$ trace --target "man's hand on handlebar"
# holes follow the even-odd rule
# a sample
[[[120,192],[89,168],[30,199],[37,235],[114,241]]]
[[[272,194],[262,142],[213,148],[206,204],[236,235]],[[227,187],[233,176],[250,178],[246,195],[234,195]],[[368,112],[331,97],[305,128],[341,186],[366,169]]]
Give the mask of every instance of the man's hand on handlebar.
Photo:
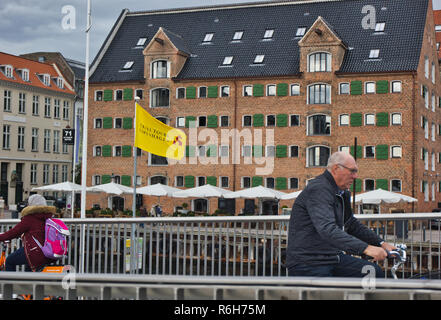
[[[374,246],[370,245],[368,245],[368,246],[364,251],[363,253],[373,258],[373,261],[381,261],[387,258],[387,251],[381,247]]]

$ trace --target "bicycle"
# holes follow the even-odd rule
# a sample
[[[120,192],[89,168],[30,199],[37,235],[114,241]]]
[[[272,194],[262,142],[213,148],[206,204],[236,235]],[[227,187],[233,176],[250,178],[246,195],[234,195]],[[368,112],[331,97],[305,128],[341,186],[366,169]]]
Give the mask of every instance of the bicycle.
[[[51,273],[67,273],[71,271],[72,270],[72,266],[68,265],[62,265],[58,266],[46,266],[41,270],[36,272]],[[1,243],[0,266],[0,271],[5,271],[6,267],[5,265],[6,261],[6,251],[7,251],[10,244],[10,243],[11,242],[7,241]],[[32,300],[32,295],[30,294],[20,294],[16,296],[17,301],[18,300]],[[43,299],[46,300],[62,300],[62,297],[48,296]]]

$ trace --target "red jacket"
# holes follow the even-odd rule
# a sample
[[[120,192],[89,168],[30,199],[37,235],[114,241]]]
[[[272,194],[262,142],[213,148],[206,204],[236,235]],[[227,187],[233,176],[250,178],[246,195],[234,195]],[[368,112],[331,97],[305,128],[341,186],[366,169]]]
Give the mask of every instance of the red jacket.
[[[22,211],[22,219],[15,227],[4,233],[0,234],[0,241],[5,241],[20,237],[21,236],[24,247],[27,260],[29,265],[33,271],[35,271],[48,264],[54,261],[46,257],[33,238],[37,239],[42,244],[44,243],[45,235],[45,222],[47,218],[51,218],[55,212],[55,207],[51,206],[27,206]]]

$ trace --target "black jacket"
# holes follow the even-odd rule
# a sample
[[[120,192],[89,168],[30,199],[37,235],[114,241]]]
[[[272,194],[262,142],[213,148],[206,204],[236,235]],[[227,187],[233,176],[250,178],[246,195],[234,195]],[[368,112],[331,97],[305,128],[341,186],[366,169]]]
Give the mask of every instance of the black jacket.
[[[326,171],[321,175],[310,181],[307,186],[297,198],[293,206],[289,225],[287,259],[287,267],[290,268],[298,264],[320,265],[338,262],[338,254],[343,251],[349,254],[361,255],[368,245],[379,246],[382,239],[355,218],[351,210],[350,191],[345,191],[341,194],[331,174]]]

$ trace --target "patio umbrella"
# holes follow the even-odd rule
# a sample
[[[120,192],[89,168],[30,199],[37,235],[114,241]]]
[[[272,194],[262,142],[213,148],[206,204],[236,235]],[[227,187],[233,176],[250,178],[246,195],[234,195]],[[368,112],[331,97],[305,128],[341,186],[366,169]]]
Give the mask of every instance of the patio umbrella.
[[[415,198],[401,194],[381,189],[377,189],[375,190],[356,195],[355,198],[355,202],[360,202],[366,204],[375,204],[387,203],[410,202],[416,202],[417,200]]]
[[[296,199],[300,194],[303,190],[299,190],[301,191],[298,191],[290,193],[287,194],[282,196],[281,199],[283,200],[287,200]]]
[[[68,192],[72,193],[71,204],[71,217],[75,216],[74,215],[74,193],[78,193],[82,191],[82,186],[68,181],[64,182],[55,184],[32,188],[31,191],[55,191]]]
[[[209,184],[208,184],[201,186],[184,190],[176,191],[178,192],[173,193],[173,197],[181,198],[194,197],[200,198],[219,197],[227,197],[225,196],[232,193],[232,191],[214,186]]]
[[[129,187],[119,184],[112,182],[110,182],[110,183],[92,186],[85,189],[89,192],[102,192],[115,195],[128,194],[133,194],[133,188]]]
[[[253,199],[257,198],[259,201],[259,206],[260,214],[262,214],[263,208],[263,199],[274,199],[278,200],[282,199],[282,197],[286,195],[286,193],[272,189],[261,186],[256,187],[248,188],[225,195],[225,198],[238,198]]]
[[[147,195],[152,196],[159,196],[157,197],[166,196],[172,196],[174,192],[181,191],[181,189],[176,188],[166,185],[159,183],[139,188],[136,189],[136,193],[139,194]]]

